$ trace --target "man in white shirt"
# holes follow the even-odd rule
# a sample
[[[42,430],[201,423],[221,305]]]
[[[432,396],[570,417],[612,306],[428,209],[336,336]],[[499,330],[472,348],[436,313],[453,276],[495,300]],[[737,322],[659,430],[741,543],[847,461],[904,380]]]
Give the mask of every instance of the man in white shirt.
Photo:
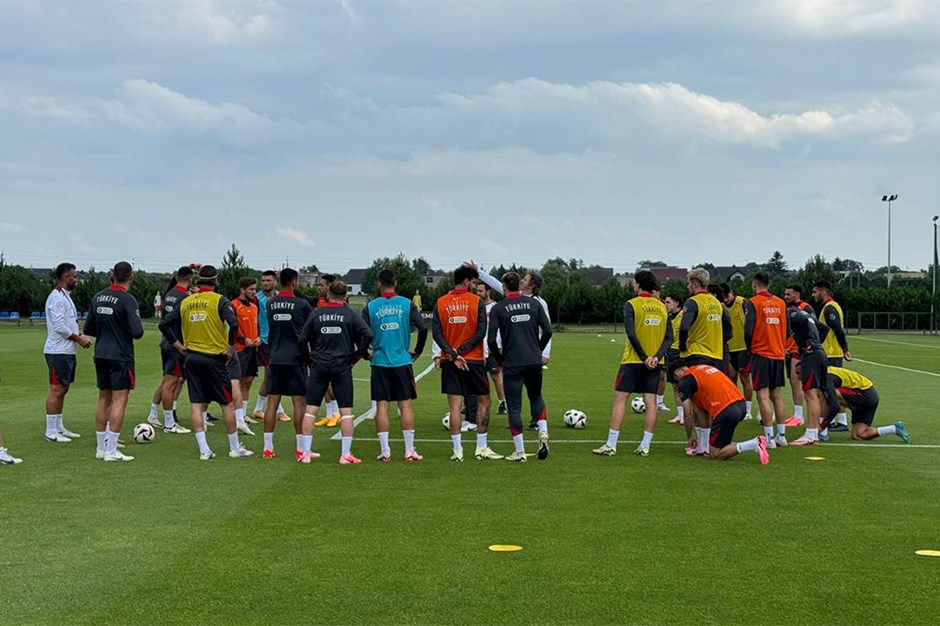
[[[540,295],[542,284],[542,278],[535,270],[523,275],[520,285],[520,291],[523,295],[532,297],[541,304],[550,323],[551,319],[547,302]],[[502,285],[500,280],[488,274],[485,270],[478,266],[472,260],[463,264],[478,270],[479,279],[502,295],[503,293]],[[544,349],[542,355],[543,368],[546,369],[551,356],[552,343],[551,339]],[[528,430],[538,430],[537,421],[531,421],[527,427]]]
[[[68,263],[60,263],[55,270],[56,284],[45,303],[45,314],[47,329],[47,338],[44,348],[44,354],[49,370],[49,390],[45,404],[46,420],[45,439],[50,442],[65,443],[81,436],[65,428],[62,416],[65,396],[75,378],[76,362],[76,344],[86,349],[91,346],[91,340],[80,333],[77,321],[78,315],[70,294],[78,282],[78,277],[75,265]]]

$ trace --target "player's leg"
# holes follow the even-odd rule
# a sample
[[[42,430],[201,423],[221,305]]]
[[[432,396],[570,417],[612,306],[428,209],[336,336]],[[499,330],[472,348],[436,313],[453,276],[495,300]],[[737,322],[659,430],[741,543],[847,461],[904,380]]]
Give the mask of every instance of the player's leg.
[[[497,414],[506,414],[507,411],[503,378],[501,369],[497,366],[489,373],[496,390],[498,402]]]
[[[752,408],[754,391],[751,379],[749,375],[749,368],[750,356],[748,352],[744,351],[738,355],[737,365],[739,369],[739,377],[742,390],[745,400],[745,420],[752,419]]]
[[[158,427],[159,423],[158,416],[161,409],[164,390],[165,380],[161,379],[158,383],[152,395],[150,410],[147,419],[151,424]]]
[[[274,446],[273,441],[274,427],[277,420],[277,410],[280,405],[281,398],[281,394],[275,394],[269,392],[266,396],[267,403],[264,414],[263,437],[263,458],[270,458],[274,456]]]
[[[295,432],[295,457],[299,459],[302,455],[303,443],[303,424],[306,406],[306,395],[291,395],[292,420]]]
[[[756,355],[751,358],[751,371],[752,385],[756,395],[763,433],[768,442],[768,447],[775,448],[774,437],[774,404],[770,394],[769,365],[769,360]]]
[[[787,422],[787,426],[801,426],[804,422],[804,396],[802,388],[802,384],[798,370],[798,359],[792,357],[787,359],[788,363],[788,376],[790,384],[794,411],[793,415]]]
[[[229,456],[233,458],[240,458],[249,457],[253,455],[252,451],[246,449],[239,441],[237,423],[235,412],[236,403],[232,401],[234,395],[234,391],[238,386],[237,379],[233,382],[230,378],[229,384],[234,386],[225,390],[228,394],[228,402],[219,402],[222,412],[222,416],[223,422],[228,434],[229,448]]]
[[[257,419],[264,419],[267,406],[267,401],[268,385],[270,365],[265,363],[265,357],[262,355],[261,348],[259,348],[259,356],[262,360],[262,379],[258,391],[258,395],[254,409],[254,417]]]
[[[9,454],[4,445],[2,431],[0,431],[0,465],[14,465],[22,463],[22,459],[13,456]]]
[[[447,396],[450,419],[450,428],[453,450],[452,461],[463,462],[463,455],[461,439],[461,426],[460,411],[465,391],[463,377],[464,372],[460,371],[452,361],[442,361],[440,365],[441,385],[441,392]]]
[[[660,369],[659,380],[656,395],[656,405],[658,411],[670,411],[669,407],[665,405],[664,398],[665,398],[666,378],[666,373],[664,369]]]
[[[334,395],[334,400],[338,406],[340,414],[341,448],[340,464],[360,464],[361,460],[352,454],[352,446],[354,430],[354,421],[352,408],[354,403],[354,390],[351,365],[330,372],[330,386]]]
[[[97,442],[96,455],[96,459],[103,459],[106,451],[108,435],[108,423],[112,393],[110,389],[99,389],[98,397],[96,405],[95,416],[96,444]]]
[[[111,393],[111,400],[108,409],[108,416],[107,427],[108,435],[106,440],[104,461],[132,461],[134,457],[125,455],[118,450],[118,442],[125,415],[130,390],[126,388],[120,389],[114,388]]]
[[[741,453],[751,451],[757,453],[762,464],[769,464],[769,459],[766,444],[766,438],[762,435],[737,444],[733,443],[733,435],[738,425],[743,420],[746,413],[746,406],[744,401],[737,401],[717,415],[710,430],[711,436],[709,444],[709,457],[716,460],[727,460]]]
[[[391,453],[389,441],[390,421],[389,414],[390,402],[386,400],[376,400],[376,408],[374,418],[375,426],[380,448],[380,454],[377,459],[384,462],[389,462],[391,459]],[[402,427],[404,431],[406,422],[404,410],[402,410]],[[410,424],[413,429],[413,413],[410,414]]]
[[[514,446],[514,452],[505,458],[507,460],[517,462],[525,462],[526,457],[524,447],[522,412],[522,391],[524,379],[521,369],[514,367],[503,367],[503,383],[509,424]]]
[[[52,442],[64,443],[73,439],[67,435],[62,419],[65,398],[74,379],[75,365],[75,357],[71,355],[50,355],[45,355],[49,372],[49,387],[45,404],[46,424],[45,439]],[[79,437],[76,433],[68,431],[73,437]]]
[[[547,411],[542,392],[543,378],[543,370],[540,364],[526,367],[524,371],[524,383],[530,404],[532,417],[537,420],[539,428],[539,445],[536,457],[540,460],[545,460],[549,453],[549,439],[547,415]]]
[[[658,409],[656,402],[657,394],[646,391],[642,394],[645,408],[644,415],[644,426],[641,441],[637,449],[637,453],[643,456],[648,455],[651,444],[655,431]],[[656,374],[655,379],[658,385],[658,374]]]
[[[783,394],[782,387],[775,387],[770,390],[771,401],[774,407],[774,414],[777,432],[774,441],[777,447],[787,447],[786,430],[786,411],[783,399]]]

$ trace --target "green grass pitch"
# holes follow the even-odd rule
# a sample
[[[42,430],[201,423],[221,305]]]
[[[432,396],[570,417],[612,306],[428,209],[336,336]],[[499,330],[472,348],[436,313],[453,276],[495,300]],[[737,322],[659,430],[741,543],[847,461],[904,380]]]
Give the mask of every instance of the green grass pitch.
[[[365,462],[357,467],[339,466],[334,430],[318,429],[313,445],[324,457],[308,467],[293,462],[293,434],[289,425],[277,425],[277,459],[262,461],[260,435],[241,439],[260,456],[200,462],[193,436],[159,435],[151,445],[127,444],[133,464],[106,464],[94,460],[94,376],[90,353],[80,353],[78,379],[66,401],[65,424],[84,435],[77,443],[53,445],[42,441],[46,384],[42,329],[4,328],[0,330],[0,422],[9,450],[26,461],[18,467],[0,467],[0,623],[126,624],[473,623],[802,623],[835,624],[936,623],[940,559],[914,556],[915,549],[940,549],[940,435],[935,428],[940,370],[940,341],[933,337],[880,335],[850,337],[857,369],[874,380],[883,399],[876,425],[904,419],[912,435],[912,446],[902,447],[894,436],[854,447],[844,432],[818,448],[776,450],[766,468],[750,453],[724,463],[684,457],[680,429],[661,418],[649,459],[630,455],[642,429],[639,416],[628,415],[618,457],[598,458],[589,451],[606,437],[612,384],[623,346],[623,334],[560,333],[545,384],[553,442],[549,460],[520,465],[472,460],[472,436],[465,436],[465,464],[449,463],[449,440],[439,421],[446,410],[435,371],[419,382],[418,436],[425,463],[404,464],[398,427],[393,426],[393,463],[379,464],[372,421],[361,423],[353,449]],[[157,331],[150,329],[137,348],[138,389],[133,392],[123,436],[145,418],[159,373]],[[512,451],[504,419],[494,414],[490,445],[500,453]],[[589,415],[586,430],[564,429],[561,414],[578,407]],[[358,382],[356,414],[368,409],[368,382]],[[216,426],[208,437],[217,454],[226,450],[224,432]],[[522,552],[497,554],[486,549],[497,542],[522,545]],[[735,439],[755,436],[756,422],[741,425]],[[804,460],[810,454],[826,457],[822,463]],[[359,366],[356,378],[368,378],[367,367]],[[424,355],[415,371],[431,363]]]

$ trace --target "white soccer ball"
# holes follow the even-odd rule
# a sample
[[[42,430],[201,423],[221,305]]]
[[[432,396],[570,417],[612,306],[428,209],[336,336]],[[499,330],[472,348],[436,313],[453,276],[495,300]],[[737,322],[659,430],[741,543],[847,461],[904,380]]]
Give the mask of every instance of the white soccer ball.
[[[587,418],[585,413],[579,410],[573,409],[569,409],[564,413],[563,418],[565,425],[571,428],[580,429],[585,427]]]
[[[443,428],[448,431],[450,430],[450,413],[448,412],[443,416],[442,421]]]
[[[631,407],[635,413],[639,414],[645,412],[646,407],[645,402],[642,397],[638,396],[633,398],[631,402]]]
[[[133,438],[136,443],[143,444],[152,442],[155,437],[155,432],[153,427],[147,423],[142,423],[135,426],[133,432]]]

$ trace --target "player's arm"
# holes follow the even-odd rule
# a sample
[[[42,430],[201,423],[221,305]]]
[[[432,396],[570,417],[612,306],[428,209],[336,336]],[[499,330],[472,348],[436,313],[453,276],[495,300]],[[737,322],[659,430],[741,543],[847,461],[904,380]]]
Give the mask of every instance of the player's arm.
[[[733,333],[730,314],[727,308],[723,307],[721,324],[722,322],[722,329],[723,343],[726,344],[730,341]]]
[[[688,334],[689,330],[697,317],[698,311],[697,303],[693,300],[689,298],[683,307],[683,315],[680,323],[679,338],[679,350],[683,352],[687,351]]]
[[[491,312],[490,322],[487,337],[487,342],[490,354],[500,363],[503,358],[497,338],[499,331],[499,327],[503,317],[504,309],[500,308],[494,308]]]
[[[372,330],[365,322],[362,317],[357,314],[353,313],[353,324],[354,336],[357,337],[357,350],[354,362],[360,359],[368,359],[369,353],[369,349],[373,336]]]
[[[299,335],[298,341],[302,345],[311,345],[311,338],[315,336],[314,326],[317,319],[317,315],[311,315],[306,319]]]
[[[161,333],[168,343],[178,348],[177,343],[182,344],[182,337],[177,337],[174,329],[180,320],[180,307],[177,306],[163,316],[158,323],[158,328]]]
[[[97,316],[96,312],[95,301],[92,299],[89,309],[87,317],[83,326],[82,334],[89,336],[97,337]]]
[[[664,338],[655,356],[657,362],[665,356],[674,341],[672,326],[667,317],[666,326],[666,330]]]
[[[455,359],[460,355],[449,345],[444,337],[443,330],[439,316],[438,308],[436,306],[433,311],[432,326],[432,336],[435,343],[438,347],[441,353]]]
[[[220,319],[228,325],[228,337],[227,339],[230,350],[230,354],[234,354],[234,347],[238,324],[231,302],[223,296],[219,299],[218,312]]]
[[[423,352],[426,346],[428,335],[428,331],[420,309],[412,302],[409,317],[411,327],[418,331],[416,343],[412,353],[413,359],[417,359]]]
[[[482,342],[486,336],[487,328],[487,319],[485,305],[480,298],[478,302],[477,321],[477,327],[473,336],[466,342],[457,349],[457,353],[461,356],[467,353]]]
[[[636,334],[636,321],[634,307],[628,302],[624,308],[624,326],[627,338],[640,360],[646,362],[647,356]]]
[[[747,352],[751,352],[752,348],[753,333],[756,321],[756,309],[753,303],[749,300],[745,300],[743,306],[745,315],[744,328],[744,338]]]
[[[684,408],[685,414],[692,418],[695,416],[695,410],[692,403],[692,397],[697,390],[697,384],[694,377],[690,375],[687,375],[682,377],[676,386],[676,392]],[[684,426],[688,442],[690,446],[694,443],[697,443],[697,439],[692,435],[692,426],[695,420],[693,419],[685,419]]]
[[[539,347],[542,349],[544,357],[544,352],[548,347],[550,350],[550,345],[553,334],[553,329],[546,310],[541,306],[537,308],[537,320],[541,329],[541,335],[539,339]]]
[[[543,360],[543,364],[547,363],[551,356],[552,343],[551,338],[543,348],[542,353]],[[548,305],[546,301],[539,296],[537,299],[541,305],[545,313],[546,318],[551,325],[551,319],[549,310]]]
[[[492,289],[501,295],[503,294],[503,290],[501,281],[487,272],[482,267],[478,267],[477,269],[480,279]]]

